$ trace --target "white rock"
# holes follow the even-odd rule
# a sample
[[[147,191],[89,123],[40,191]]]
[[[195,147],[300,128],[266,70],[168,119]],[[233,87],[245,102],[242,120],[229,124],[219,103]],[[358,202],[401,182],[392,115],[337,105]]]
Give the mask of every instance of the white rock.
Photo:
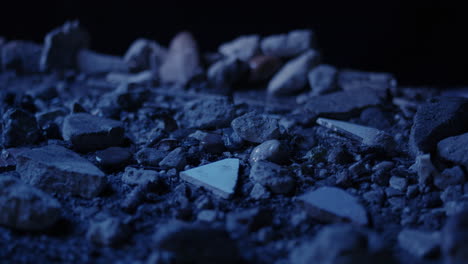
[[[247,36],[242,36],[235,39],[229,42],[223,44],[219,47],[218,51],[222,54],[229,57],[233,57],[245,61],[247,61],[259,52],[259,45],[260,37],[257,35],[249,35]]]

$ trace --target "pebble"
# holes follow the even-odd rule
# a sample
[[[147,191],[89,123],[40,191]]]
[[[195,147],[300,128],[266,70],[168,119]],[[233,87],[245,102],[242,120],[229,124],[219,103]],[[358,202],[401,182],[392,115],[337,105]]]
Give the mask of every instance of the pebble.
[[[204,150],[209,153],[216,154],[220,154],[224,152],[225,148],[222,136],[217,134],[211,133],[207,133],[197,130],[194,134],[190,135],[189,136],[189,137],[193,137],[197,139]]]
[[[337,82],[338,70],[334,67],[330,65],[322,64],[313,68],[308,74],[308,78],[309,84],[311,88],[311,94],[315,96],[330,93],[338,90]]]
[[[299,200],[301,200],[311,217],[323,222],[330,223],[328,222],[349,221],[361,225],[367,225],[368,223],[367,213],[363,206],[358,201],[356,198],[345,191],[341,189],[333,187],[322,187],[316,190],[307,192],[299,197]]]
[[[219,213],[215,210],[203,210],[199,212],[197,216],[197,220],[203,222],[211,223],[217,220],[218,214]]]
[[[363,89],[372,89],[378,91],[385,91],[393,89],[397,86],[397,82],[395,78],[392,74],[388,73],[384,73],[366,72],[350,70],[340,70],[338,77],[338,84],[340,88],[346,91],[357,91]]]
[[[257,143],[261,143],[265,141],[273,139],[277,139],[280,135],[280,130],[278,120],[267,115],[258,114],[254,112],[251,112],[239,117],[238,117],[231,122],[231,125],[234,131],[243,139],[252,142]]]
[[[278,140],[268,140],[259,145],[252,150],[249,160],[251,164],[260,161],[264,160],[279,164],[286,163],[288,159],[289,152],[285,144]]]
[[[1,65],[0,65],[3,70],[13,70],[19,73],[36,73],[40,72],[40,67],[39,65],[41,53],[43,49],[42,46],[32,42],[24,41],[10,41],[1,46],[1,51],[2,55],[0,56],[2,60],[0,61]]]
[[[265,81],[271,78],[280,68],[282,64],[278,58],[271,56],[262,55],[258,55],[250,59],[248,63],[250,70],[250,75],[249,80],[252,82],[256,82]]]
[[[443,263],[452,264],[459,264],[468,263],[468,256],[467,252],[468,246],[468,211],[464,211],[463,213],[457,214],[448,218],[442,230],[442,237],[441,248],[443,258],[445,262]]]
[[[1,175],[0,178],[0,224],[15,229],[30,231],[38,231],[46,229],[54,225],[61,216],[61,205],[56,199],[41,191],[20,181],[17,177]]]
[[[90,241],[97,244],[105,246],[117,246],[125,241],[129,234],[128,229],[122,222],[119,217],[107,217],[103,219],[96,219],[91,222],[88,229],[86,234],[86,238]]]
[[[182,119],[186,125],[190,128],[207,129],[212,128],[216,128],[227,127],[231,121],[234,117],[234,110],[233,105],[229,102],[227,98],[223,97],[218,97],[214,98],[200,99],[187,103],[184,107]]]
[[[231,57],[243,61],[247,61],[259,53],[260,41],[260,37],[257,35],[248,35],[246,36],[241,36],[229,42],[220,45],[218,49],[219,53],[220,53],[227,57]]]
[[[92,198],[98,195],[103,189],[106,183],[106,178],[104,173],[87,160],[72,151],[57,145],[48,145],[48,146],[27,150],[22,152],[16,157],[17,161],[16,171],[21,175],[21,178],[24,182],[48,192],[54,192],[66,194],[68,193],[86,198]]]
[[[432,163],[430,154],[425,154],[423,155],[418,155],[415,160],[415,162],[410,169],[411,169],[417,172],[418,178],[418,182],[420,186],[425,186],[429,183],[434,179],[438,173],[438,172]]]
[[[126,166],[133,158],[133,154],[130,149],[126,148],[116,147],[111,147],[104,150],[96,152],[96,160],[100,167],[113,171],[118,170]]]
[[[269,36],[262,39],[260,44],[263,54],[272,56],[281,57],[293,57],[298,55],[314,47],[315,41],[315,35],[313,31],[309,30],[295,30],[286,34],[282,34]]]
[[[440,174],[436,174],[434,177],[434,185],[440,189],[444,189],[448,187],[449,186],[461,184],[466,183],[465,174],[463,170],[460,166],[455,166],[455,167],[444,169]]]
[[[157,77],[154,72],[150,71],[151,70],[148,70],[137,73],[130,73],[112,72],[108,73],[106,77],[106,81],[110,83],[121,84],[152,84],[157,78]]]
[[[1,140],[4,147],[14,147],[28,145],[36,143],[39,139],[41,135],[35,116],[30,113],[20,109],[9,109],[3,116]]]
[[[311,50],[306,52],[300,56],[286,63],[273,77],[270,81],[267,89],[270,94],[279,95],[288,95],[293,94],[302,90],[307,86],[307,74],[309,70],[316,66],[320,60],[320,56],[318,52],[314,50]]]
[[[413,125],[411,129],[409,141],[409,146],[412,154],[416,156],[420,153],[429,153],[434,151],[439,141],[445,138],[461,134],[468,131],[468,99],[457,98],[439,97],[429,102],[424,104],[419,107],[413,121]]]
[[[159,178],[159,174],[158,172],[153,170],[149,170],[139,169],[131,167],[127,167],[121,177],[123,183],[131,185],[141,185],[145,184],[149,182],[156,182]]]
[[[437,145],[437,150],[438,156],[446,160],[450,161],[468,168],[468,158],[466,154],[468,150],[468,133],[460,135],[446,138],[440,141]]]
[[[450,185],[452,186],[447,186],[441,193],[440,198],[443,202],[445,204],[449,202],[455,201],[459,199],[463,196],[463,189],[461,185]]]
[[[292,192],[295,188],[296,184],[295,180],[285,169],[278,165],[270,162],[264,161],[258,161],[252,165],[249,176],[253,181],[262,185],[275,194],[288,194]]]
[[[399,246],[418,258],[425,258],[430,257],[435,255],[439,252],[440,248],[441,237],[439,232],[429,232],[411,229],[403,229],[398,235],[398,240]]]
[[[145,147],[136,153],[135,157],[138,163],[144,166],[150,166],[155,167],[159,166],[159,162],[160,162],[167,156],[168,152],[163,150],[160,150],[152,148]]]
[[[213,87],[217,89],[226,88],[230,88],[241,80],[247,75],[249,68],[247,63],[238,59],[234,57],[228,57],[215,63],[210,66],[207,72],[207,76],[208,80]]]
[[[228,199],[234,194],[237,183],[239,170],[239,159],[229,158],[195,168],[181,172],[180,175],[181,179],[200,187],[206,188],[206,189],[223,198]]]
[[[62,129],[62,134],[64,139],[71,142],[75,149],[82,152],[97,150],[120,145],[124,139],[124,129],[121,122],[109,119],[99,117],[84,113],[78,113],[70,115],[65,118]]]
[[[147,39],[139,38],[132,43],[125,54],[123,59],[126,64],[131,72],[139,72],[147,70],[154,70],[151,64],[156,64],[160,66],[167,55],[167,49],[160,45],[156,42]]]
[[[169,153],[158,165],[166,169],[174,168],[178,170],[180,170],[184,168],[187,163],[186,156],[187,156],[184,150],[180,147],[179,147],[169,152]]]
[[[255,200],[262,200],[270,198],[270,192],[264,187],[261,184],[257,183],[256,183],[252,189],[250,193],[250,197]]]
[[[405,192],[408,185],[407,179],[402,177],[392,176],[389,181],[390,187],[394,188],[400,191]]]
[[[122,57],[105,54],[98,53],[90,50],[83,49],[78,52],[77,59],[77,66],[79,71],[83,73],[91,75],[95,75],[112,72],[128,72],[128,67]]]
[[[77,66],[77,58],[80,50],[88,48],[90,41],[90,35],[80,26],[78,21],[71,21],[66,23],[62,26],[53,30],[46,35],[44,41],[44,47],[40,59],[40,66],[43,71],[54,70],[75,69]]]
[[[159,75],[162,82],[165,83],[175,84],[181,86],[185,85],[196,76],[200,74],[202,70],[200,63],[200,57],[197,44],[191,33],[187,32],[181,32],[174,37],[171,41],[167,55],[160,68],[159,69]]]

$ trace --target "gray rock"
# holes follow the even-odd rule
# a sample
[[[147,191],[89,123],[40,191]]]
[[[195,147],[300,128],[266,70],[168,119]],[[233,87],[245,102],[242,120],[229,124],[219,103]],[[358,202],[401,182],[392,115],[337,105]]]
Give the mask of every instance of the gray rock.
[[[299,197],[311,216],[312,217],[320,221],[326,222],[349,221],[361,225],[368,225],[368,220],[366,211],[356,198],[345,191],[341,189],[333,187],[322,187],[316,190],[308,192]]]
[[[16,171],[20,174],[23,181],[31,185],[46,191],[76,195],[86,198],[91,198],[97,196],[104,187],[106,181],[105,174],[91,163],[77,154],[63,147],[56,145],[51,145],[33,149],[22,152],[16,157],[17,161]]]
[[[339,72],[338,79],[338,83],[339,87],[346,91],[356,91],[369,88],[378,91],[386,91],[394,88],[397,86],[397,82],[395,78],[392,74],[386,73],[381,73],[367,72],[348,70],[343,70]]]
[[[285,144],[278,140],[268,140],[259,145],[252,150],[249,160],[251,164],[260,161],[265,160],[280,164],[288,161],[289,152]]]
[[[255,200],[261,200],[270,198],[270,192],[262,185],[258,183],[256,183],[252,189],[250,193],[250,197]]]
[[[229,158],[188,170],[181,172],[180,177],[184,180],[199,187],[203,187],[217,195],[223,198],[228,199],[234,194],[237,183],[239,168],[239,160],[235,159]]]
[[[167,55],[167,49],[157,43],[157,42],[146,39],[141,38],[136,40],[132,43],[127,51],[124,56],[124,61],[128,67],[131,72],[138,72],[148,70],[150,69],[155,70],[153,66],[159,67],[162,63]]]
[[[390,187],[391,187],[395,189],[400,191],[405,192],[408,185],[407,179],[402,177],[394,176],[392,176],[389,181]]]
[[[36,143],[40,137],[40,131],[38,126],[36,120],[35,116],[23,110],[19,109],[9,109],[3,116],[1,140],[4,147],[13,147],[32,144]]]
[[[61,205],[56,199],[41,191],[22,182],[17,178],[10,176],[0,176],[0,224],[15,229],[30,231],[44,230],[50,227],[58,220],[61,215]]]
[[[121,122],[109,119],[99,117],[84,113],[77,113],[69,115],[65,118],[62,129],[62,135],[64,139],[70,141],[78,151],[89,151],[107,148],[113,146],[118,146],[124,141],[124,129]]]
[[[410,150],[415,157],[420,152],[425,153],[429,153],[435,150],[438,142],[443,139],[452,136],[458,135],[468,131],[468,99],[456,98],[440,97],[434,99],[430,102],[424,104],[419,107],[413,121],[409,141]]]
[[[158,172],[153,170],[149,170],[139,169],[131,167],[127,167],[122,175],[122,182],[131,185],[141,185],[145,184],[149,182],[155,182],[157,181],[159,177],[159,173]]]
[[[249,59],[248,63],[250,70],[250,75],[249,80],[252,82],[259,82],[267,80],[271,78],[280,68],[282,64],[278,58],[271,56],[259,55]]]
[[[425,186],[431,182],[438,174],[437,170],[432,163],[430,154],[425,154],[423,155],[418,155],[415,160],[415,162],[410,169],[411,169],[416,172],[417,172],[418,178],[418,182],[420,186]]]
[[[456,136],[449,137],[440,141],[437,146],[437,151],[439,156],[446,160],[462,165],[466,168],[468,168],[468,157],[466,154],[468,151],[468,133]]]
[[[205,225],[190,224],[179,222],[173,222],[168,224],[158,226],[157,231],[154,236],[153,240],[156,248],[160,251],[166,251],[172,253],[175,259],[173,263],[192,263],[196,264],[215,263],[240,263],[242,260],[240,256],[236,245],[234,241],[230,239],[229,235],[225,230],[209,227]]]
[[[445,204],[449,202],[455,201],[459,199],[463,196],[463,189],[461,185],[449,185],[451,186],[447,186],[441,193],[440,198],[443,202]]]
[[[464,172],[460,166],[456,166],[452,168],[448,168],[444,170],[439,174],[435,175],[434,180],[434,185],[441,189],[445,189],[449,186],[455,185],[462,184],[466,181]]]
[[[130,73],[112,72],[108,74],[107,73],[106,79],[109,83],[122,84],[152,84],[157,78],[156,74],[150,70],[146,70],[138,73]]]
[[[232,57],[243,61],[247,61],[257,54],[259,51],[259,47],[260,37],[257,35],[249,35],[245,36],[241,36],[229,42],[223,44],[219,46],[218,51],[222,54],[228,57]]]
[[[193,101],[189,103],[184,106],[184,112],[182,118],[184,122],[189,125],[187,126],[193,128],[206,129],[212,128],[223,127],[228,126],[231,121],[234,117],[234,109],[232,105],[226,98],[222,97],[213,98],[201,99]]]
[[[250,178],[255,182],[260,184],[268,189],[272,192],[276,194],[287,194],[291,193],[294,189],[296,184],[294,178],[290,176],[288,172],[280,166],[276,164],[269,162],[263,161],[259,161],[252,165],[250,172]]]
[[[11,41],[2,45],[0,52],[2,53],[0,56],[1,58],[0,65],[3,70],[14,70],[20,73],[36,73],[40,72],[39,62],[42,50],[42,46],[32,42],[22,41]]]
[[[115,217],[107,217],[103,219],[96,219],[91,222],[85,237],[90,241],[97,244],[105,246],[116,246],[123,242],[127,237],[129,235],[127,227],[123,224],[119,218]]]
[[[159,164],[159,166],[160,166],[167,169],[172,168],[176,168],[174,169],[180,170],[184,168],[187,162],[186,159],[186,155],[185,151],[181,148],[180,147],[171,151]]]
[[[138,163],[142,165],[147,166],[157,167],[161,161],[165,158],[168,153],[167,151],[164,151],[152,148],[144,148],[142,149],[136,153],[136,159]]]
[[[96,152],[96,160],[100,167],[114,171],[122,168],[128,164],[133,158],[133,153],[127,148],[115,147],[111,147],[104,150]]]
[[[269,83],[267,89],[270,94],[279,95],[284,95],[293,94],[302,90],[307,86],[307,74],[309,70],[316,66],[320,60],[320,56],[318,52],[314,50],[310,50],[285,64],[273,77]]]
[[[234,57],[229,57],[212,64],[209,68],[207,72],[207,76],[210,83],[216,88],[229,88],[233,85],[239,82],[248,72],[249,68],[248,64]]]
[[[410,229],[404,229],[399,233],[398,238],[398,242],[400,247],[404,249],[411,254],[419,258],[424,258],[433,256],[439,252],[440,248],[440,244],[441,240],[439,232],[427,232],[418,230]]]
[[[238,117],[231,122],[231,125],[234,131],[243,139],[252,142],[257,143],[261,143],[265,141],[273,139],[277,139],[280,135],[280,131],[279,127],[278,120],[273,118],[266,115],[261,115],[254,112],[251,112],[239,117]]]
[[[468,211],[464,211],[464,212],[453,216],[448,218],[442,230],[442,236],[441,249],[443,258],[446,264],[462,264],[468,262]]]
[[[40,60],[40,68],[44,71],[54,69],[58,70],[73,69],[77,67],[77,57],[80,50],[88,48],[90,40],[89,34],[81,28],[78,21],[70,21],[72,22],[67,22],[62,26],[53,30],[45,36],[44,45]]]
[[[274,35],[263,38],[260,45],[262,52],[266,55],[274,56],[279,57],[293,57],[298,55],[304,52],[309,49],[314,48],[315,42],[315,35],[313,31],[309,30],[295,30],[285,34]]]
[[[311,95],[321,95],[336,91],[338,90],[337,82],[338,76],[338,70],[334,67],[330,65],[321,64],[309,71],[308,76],[308,80],[312,91]]]
[[[191,80],[202,72],[202,69],[200,63],[200,56],[198,50],[198,46],[192,35],[188,32],[181,32],[174,37],[169,46],[169,50],[166,58],[159,69],[159,75],[162,82],[176,84],[182,86],[186,85]]]
[[[78,70],[84,73],[92,75],[112,72],[128,72],[128,66],[121,57],[117,56],[109,55],[105,54],[101,54],[90,50],[83,49],[78,52],[77,59],[77,66]]]
[[[218,212],[215,210],[203,210],[199,212],[197,216],[197,220],[202,222],[206,222],[210,223],[216,221],[218,217]]]

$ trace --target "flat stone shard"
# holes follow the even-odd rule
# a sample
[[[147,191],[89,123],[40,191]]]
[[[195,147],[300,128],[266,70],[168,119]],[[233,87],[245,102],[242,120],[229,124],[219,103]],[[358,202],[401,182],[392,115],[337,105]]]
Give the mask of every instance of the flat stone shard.
[[[348,70],[341,70],[338,76],[338,83],[339,87],[346,91],[356,91],[367,88],[379,91],[386,91],[396,87],[397,86],[397,82],[395,78],[392,74],[386,73],[381,73],[367,72]]]
[[[52,31],[45,36],[44,45],[40,61],[40,66],[41,70],[45,71],[53,69],[59,70],[76,68],[77,64],[77,55],[80,50],[88,48],[90,41],[89,34],[81,28],[78,21],[73,21],[71,22],[67,22],[62,26]]]
[[[113,72],[128,72],[128,66],[121,57],[111,55],[103,54],[98,53],[90,50],[83,49],[78,52],[77,57],[77,67],[80,72],[92,75],[93,74],[99,74]]]
[[[22,152],[16,157],[17,161],[16,171],[21,175],[21,178],[24,182],[48,192],[53,192],[76,195],[86,198],[91,198],[97,196],[104,187],[106,181],[105,174],[91,163],[74,152],[57,145],[49,145],[47,146],[33,149]]]
[[[32,42],[24,41],[11,41],[1,46],[0,53],[1,53],[0,58],[0,65],[3,70],[14,70],[20,73],[36,73],[40,72],[39,64],[41,53],[43,49],[42,46]]]
[[[218,51],[225,56],[230,57],[236,58],[243,61],[247,61],[259,53],[259,47],[260,37],[257,35],[249,35],[247,36],[242,36],[235,39],[229,42],[220,45]]]
[[[270,94],[279,95],[285,95],[292,94],[298,92],[302,90],[306,87],[307,83],[307,74],[309,70],[318,64],[320,57],[318,52],[314,50],[310,50],[285,64],[273,77],[269,83],[267,89]]]
[[[9,109],[3,116],[1,140],[4,147],[13,147],[31,144],[35,144],[40,137],[40,132],[35,116],[23,110],[19,109]]]
[[[261,115],[254,112],[250,112],[233,120],[231,123],[233,130],[243,139],[252,142],[257,143],[261,143],[267,140],[276,139],[280,136],[280,133],[278,121],[275,119],[266,115]]]
[[[316,190],[307,192],[298,198],[303,202],[311,217],[324,222],[336,222],[347,221],[362,225],[368,225],[368,220],[366,211],[355,197],[349,194],[345,191],[341,189],[333,187],[322,187]]]
[[[113,146],[118,146],[123,142],[124,136],[124,129],[121,122],[95,116],[85,113],[77,113],[69,115],[65,118],[62,129],[62,135],[64,139],[70,141],[78,151],[89,151],[107,148]]]
[[[261,49],[264,54],[267,55],[279,57],[293,57],[298,55],[304,52],[309,49],[314,48],[315,36],[314,32],[310,30],[295,30],[286,34],[282,34],[269,36],[262,39],[261,44]]]
[[[398,240],[399,246],[418,258],[425,258],[430,257],[435,255],[439,252],[440,248],[441,237],[439,232],[428,232],[417,230],[409,229],[405,229],[400,232],[398,236]]]
[[[415,157],[419,153],[429,153],[435,150],[438,142],[445,138],[458,135],[468,131],[468,100],[460,98],[438,97],[429,102],[424,104],[419,107],[413,121],[409,141],[410,150]]]
[[[180,178],[197,186],[203,187],[217,195],[223,198],[228,199],[234,194],[238,176],[239,168],[239,160],[235,159],[229,158],[185,171],[180,173]]]
[[[61,216],[61,205],[57,200],[42,191],[23,183],[18,179],[12,176],[0,176],[0,224],[11,228],[28,231],[35,231],[47,229],[53,225]]]
[[[337,79],[338,81],[338,70],[334,67],[330,65],[322,64],[312,69],[308,74],[308,79],[310,87],[311,87],[312,95],[321,95],[336,91],[338,90]]]
[[[444,159],[458,164],[468,168],[468,133],[457,136],[449,137],[440,141],[437,146],[437,151],[439,156]]]

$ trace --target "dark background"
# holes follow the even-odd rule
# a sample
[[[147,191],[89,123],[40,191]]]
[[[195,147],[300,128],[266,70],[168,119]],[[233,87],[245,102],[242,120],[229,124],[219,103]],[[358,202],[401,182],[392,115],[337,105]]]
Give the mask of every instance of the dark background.
[[[144,37],[156,40],[162,44],[167,45],[173,35],[180,30],[192,30],[203,51],[214,51],[220,43],[230,40],[242,34],[258,33],[263,35],[286,32],[298,28],[311,28],[316,31],[325,62],[341,67],[352,68],[371,71],[386,71],[395,73],[400,83],[404,85],[414,85],[457,86],[468,85],[468,51],[466,12],[461,3],[453,1],[390,1],[386,0],[362,1],[308,1],[307,3],[290,0],[278,2],[268,1],[218,1],[214,2],[192,1],[93,1],[73,0],[51,1],[31,1],[17,0],[2,3],[0,11],[0,34],[9,39],[23,39],[41,42],[46,32],[62,24],[66,19],[79,19],[92,35],[92,48],[103,53],[123,54],[133,39]]]

